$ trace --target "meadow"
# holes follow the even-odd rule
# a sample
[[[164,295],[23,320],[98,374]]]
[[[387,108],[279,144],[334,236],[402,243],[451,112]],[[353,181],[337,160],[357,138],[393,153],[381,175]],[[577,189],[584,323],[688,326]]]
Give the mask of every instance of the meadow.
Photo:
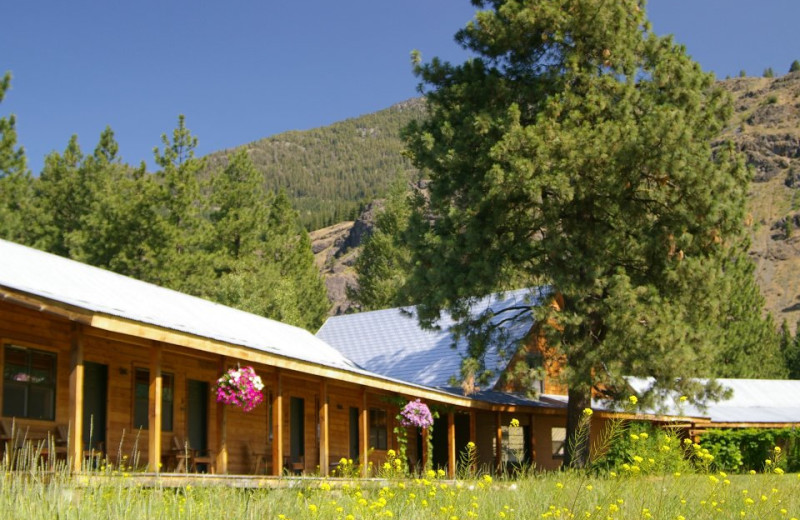
[[[0,483],[0,511],[3,519],[37,520],[42,519],[269,519],[286,520],[309,519],[346,520],[395,518],[457,520],[480,519],[584,518],[589,519],[795,519],[800,516],[800,475],[783,471],[780,447],[773,449],[762,470],[731,474],[716,469],[712,455],[698,445],[667,433],[650,434],[624,433],[627,449],[615,453],[612,461],[584,468],[545,473],[518,467],[513,474],[493,475],[462,464],[460,479],[448,480],[443,471],[430,471],[410,479],[392,458],[377,470],[377,479],[300,477],[250,479],[251,488],[236,487],[237,480],[230,480],[227,485],[204,485],[207,479],[187,480],[176,486],[168,479],[156,479],[129,466],[116,467],[106,464],[73,476],[62,465],[54,469],[35,463],[36,452],[14,462],[4,458]],[[469,461],[469,453],[462,455],[462,462]]]

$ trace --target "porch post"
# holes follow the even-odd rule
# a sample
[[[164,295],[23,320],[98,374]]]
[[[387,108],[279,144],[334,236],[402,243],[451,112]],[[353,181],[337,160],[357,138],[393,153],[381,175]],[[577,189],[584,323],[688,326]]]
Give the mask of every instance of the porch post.
[[[469,436],[469,441],[477,446],[477,418],[475,410],[470,410]],[[477,460],[470,469],[473,472],[477,471]]]
[[[428,451],[429,429],[425,427],[422,431],[422,460],[423,468],[427,470],[429,463],[429,453]]]
[[[83,330],[81,324],[73,324],[71,334],[69,392],[69,418],[70,422],[69,455],[71,470],[75,472],[82,471],[83,451],[82,438],[84,397],[83,393],[84,385],[84,347]]]
[[[362,468],[362,477],[368,477],[369,429],[368,419],[369,421],[367,402],[367,388],[362,386],[362,401],[360,421],[360,433],[359,437],[360,443],[360,461]]]
[[[496,434],[495,443],[496,447],[495,460],[495,464],[497,472],[500,473],[502,464],[502,430],[501,413],[499,410],[496,414]]]
[[[451,479],[456,477],[456,452],[455,417],[454,412],[448,412],[448,435],[447,439],[448,451],[448,474]]]
[[[227,474],[228,470],[227,432],[227,406],[222,403],[217,403],[216,425],[217,439],[217,450],[216,460],[214,466],[214,472],[221,474]],[[219,366],[218,373],[223,374],[227,369],[227,356],[221,356]]]
[[[282,382],[281,369],[275,368],[274,390],[272,396],[272,412],[273,416],[272,421],[272,474],[279,477],[282,473],[283,463],[283,442],[282,438],[283,426],[282,421],[283,417],[282,410]]]
[[[150,350],[150,368],[148,422],[149,426],[148,439],[148,468],[150,472],[158,473],[160,471],[161,449],[162,411],[162,394],[163,390],[162,373],[162,366],[163,348],[161,344],[156,342]]]
[[[320,391],[320,407],[319,411],[320,433],[320,473],[323,477],[328,476],[329,466],[329,419],[328,396],[328,384],[327,379],[322,379]]]

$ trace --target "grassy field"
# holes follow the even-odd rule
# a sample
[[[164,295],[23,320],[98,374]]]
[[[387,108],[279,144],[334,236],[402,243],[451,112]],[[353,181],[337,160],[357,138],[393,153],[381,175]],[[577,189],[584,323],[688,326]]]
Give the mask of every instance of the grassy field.
[[[0,517],[14,520],[65,519],[316,519],[346,520],[390,518],[460,520],[474,518],[482,519],[579,518],[608,519],[689,519],[720,518],[790,519],[800,517],[800,475],[771,473],[750,475],[702,474],[649,475],[627,471],[623,474],[609,473],[599,476],[580,471],[531,474],[516,479],[494,478],[487,475],[461,480],[447,480],[430,472],[425,478],[352,480],[334,479],[284,479],[281,487],[270,487],[278,481],[268,481],[264,487],[247,489],[230,486],[207,486],[197,483],[174,487],[152,482],[145,484],[136,474],[116,471],[102,478],[83,475],[70,476],[65,470],[53,473],[34,471],[6,471],[0,485]]]
[[[615,443],[597,447],[600,451],[589,468],[545,473],[522,468],[513,476],[467,470],[475,459],[474,445],[461,455],[462,478],[446,481],[444,472],[430,470],[416,478],[407,478],[397,456],[390,449],[388,461],[377,469],[379,478],[274,478],[224,479],[181,477],[181,481],[138,472],[123,459],[123,467],[102,462],[94,469],[71,475],[64,467],[43,467],[35,450],[4,458],[0,466],[0,516],[3,520],[86,519],[269,519],[286,520],[309,519],[342,520],[381,519],[438,519],[442,520],[568,518],[603,519],[800,519],[800,475],[785,472],[786,455],[778,446],[771,449],[760,470],[731,475],[717,469],[714,455],[697,444],[665,430],[648,433],[616,428],[606,437]],[[359,469],[345,464],[344,474],[356,475]]]

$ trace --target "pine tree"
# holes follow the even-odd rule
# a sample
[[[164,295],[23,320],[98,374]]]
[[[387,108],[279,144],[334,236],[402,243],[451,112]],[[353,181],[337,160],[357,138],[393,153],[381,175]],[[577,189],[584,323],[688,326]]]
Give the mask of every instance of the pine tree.
[[[30,243],[32,239],[31,234],[34,209],[32,203],[32,179],[26,165],[24,149],[17,146],[16,120],[14,115],[0,118],[0,238],[23,243]],[[2,102],[11,85],[11,74],[7,72],[0,83],[0,102]]]
[[[83,220],[91,210],[94,202],[96,182],[93,168],[85,162],[85,158],[78,141],[77,135],[72,135],[63,153],[52,152],[45,159],[45,163],[35,187],[39,222],[39,233],[36,240],[36,247],[64,257],[71,257],[72,243],[72,235],[80,230]]]
[[[729,145],[712,154],[710,142],[721,132],[732,112],[730,100],[677,43],[651,33],[641,0],[526,1],[475,1],[476,6],[488,8],[456,35],[457,42],[477,56],[459,66],[436,60],[416,68],[427,94],[429,119],[408,128],[408,145],[415,165],[430,175],[430,202],[412,217],[414,271],[410,285],[416,293],[421,324],[431,326],[444,308],[464,324],[469,324],[469,304],[478,296],[523,284],[550,288],[550,298],[540,298],[533,310],[547,332],[549,344],[567,359],[561,376],[569,388],[567,432],[572,439],[584,408],[590,407],[593,390],[620,399],[626,388],[623,376],[653,376],[657,390],[669,388],[700,399],[720,393],[714,381],[704,386],[694,376],[706,376],[716,357],[716,344],[725,310],[716,280],[725,276],[724,261],[740,242],[747,174],[742,160]],[[587,457],[584,444],[566,453],[565,464],[582,464]],[[481,351],[464,363],[480,367]]]
[[[211,202],[210,219],[213,229],[208,249],[213,259],[216,281],[209,286],[208,297],[223,304],[313,330],[321,324],[329,307],[326,291],[315,265],[308,235],[300,225],[297,216],[285,194],[281,192],[276,197],[264,188],[263,175],[255,168],[246,151],[242,150],[231,157],[227,165],[213,176],[211,184]]]
[[[799,320],[796,327],[795,336],[792,335],[787,322],[784,320],[781,327],[780,334],[780,348],[784,361],[786,367],[788,371],[788,378],[793,379],[800,379],[800,322]]]
[[[749,243],[743,240],[741,247],[731,250],[731,256],[723,262],[723,275],[717,281],[719,285],[717,292],[726,297],[721,302],[720,336],[716,342],[719,347],[716,359],[707,375],[718,377],[733,378],[784,378],[787,374],[787,367],[783,355],[781,334],[777,332],[772,316],[763,317],[761,311],[764,307],[764,299],[754,277],[755,264],[746,256]]]
[[[800,71],[800,60],[794,60],[791,64],[789,70],[790,73]]]
[[[764,70],[763,75],[764,78],[774,78],[774,70],[770,67],[769,67]]]
[[[358,275],[358,288],[349,292],[349,297],[364,310],[374,310],[411,304],[406,286],[408,276],[411,270],[411,255],[405,238],[408,228],[411,211],[410,199],[412,195],[407,188],[406,183],[398,182],[393,185],[382,210],[376,217],[372,234],[367,238],[354,267]]]
[[[161,169],[155,174],[160,188],[157,200],[159,220],[157,226],[166,237],[169,245],[158,252],[162,255],[156,263],[163,270],[153,282],[190,294],[203,294],[207,280],[211,278],[211,260],[204,250],[210,232],[199,174],[205,166],[204,161],[195,157],[197,141],[185,125],[185,116],[179,115],[177,128],[173,130],[171,139],[164,133],[161,138],[164,149],[154,148],[155,162]]]

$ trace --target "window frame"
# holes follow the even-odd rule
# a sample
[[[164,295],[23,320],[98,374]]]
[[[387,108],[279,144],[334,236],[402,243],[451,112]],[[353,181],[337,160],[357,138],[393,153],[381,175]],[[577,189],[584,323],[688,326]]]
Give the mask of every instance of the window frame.
[[[149,431],[149,388],[150,372],[149,368],[134,365],[133,370],[132,404],[131,415],[131,423],[134,430]],[[161,398],[162,415],[161,432],[174,432],[174,416],[175,374],[172,372],[162,371],[162,400]],[[137,394],[138,387],[140,384],[139,375],[146,374],[146,399],[141,399]],[[141,406],[144,406],[144,421],[137,421],[137,416],[141,415]],[[170,385],[164,384],[170,380]],[[168,409],[168,413],[164,412]]]
[[[54,422],[56,420],[57,408],[58,378],[58,356],[59,352],[55,349],[50,349],[46,347],[17,341],[12,339],[0,338],[3,371],[2,386],[0,390],[0,413],[4,417],[11,417],[29,420]],[[51,383],[45,384],[38,384],[31,381],[17,381],[6,378],[7,362],[7,352],[8,348],[24,351],[26,358],[26,374],[29,378],[33,367],[32,354],[42,355],[51,358],[49,379]],[[32,417],[29,406],[31,394],[31,389],[42,389],[49,390],[50,403],[48,416]],[[24,393],[23,414],[6,414],[5,398],[8,390],[7,385],[18,388],[22,388]]]
[[[384,451],[388,449],[388,413],[386,409],[376,408],[368,408],[368,436],[369,446],[374,449]]]

